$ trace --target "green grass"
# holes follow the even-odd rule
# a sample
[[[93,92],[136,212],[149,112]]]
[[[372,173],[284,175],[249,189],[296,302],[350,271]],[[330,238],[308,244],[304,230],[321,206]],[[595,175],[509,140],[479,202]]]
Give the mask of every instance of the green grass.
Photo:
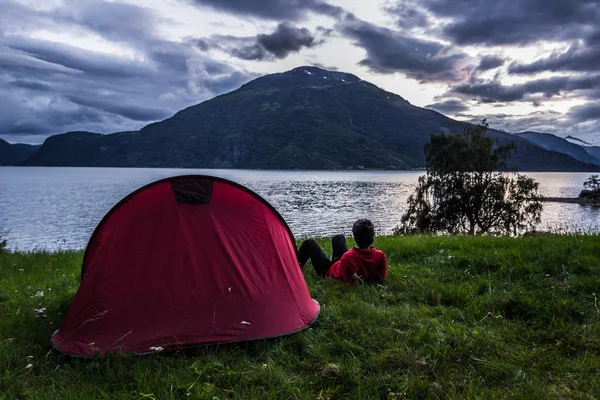
[[[390,266],[389,276],[384,287],[370,286],[348,287],[329,280],[318,280],[311,268],[304,271],[311,293],[322,305],[322,314],[311,328],[289,337],[232,345],[210,346],[185,351],[155,354],[145,357],[112,357],[92,360],[74,359],[50,350],[49,337],[59,325],[77,289],[82,252],[0,254],[0,399],[126,399],[269,399],[482,398],[600,399],[600,303],[600,236],[541,236],[521,238],[455,237],[379,237],[375,245],[387,253]],[[46,318],[32,311],[46,306]]]

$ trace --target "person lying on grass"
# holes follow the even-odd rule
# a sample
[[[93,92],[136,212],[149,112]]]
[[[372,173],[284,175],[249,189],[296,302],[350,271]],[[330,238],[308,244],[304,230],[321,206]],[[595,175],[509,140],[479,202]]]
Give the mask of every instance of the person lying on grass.
[[[298,252],[298,258],[301,269],[309,258],[317,274],[322,277],[333,277],[345,283],[369,282],[382,283],[387,274],[387,262],[385,253],[372,247],[375,235],[373,223],[367,219],[360,219],[353,224],[352,232],[358,248],[352,248],[348,250],[345,236],[341,234],[332,237],[332,246],[333,252],[331,261],[326,255],[317,242],[313,239],[305,240],[301,245]]]

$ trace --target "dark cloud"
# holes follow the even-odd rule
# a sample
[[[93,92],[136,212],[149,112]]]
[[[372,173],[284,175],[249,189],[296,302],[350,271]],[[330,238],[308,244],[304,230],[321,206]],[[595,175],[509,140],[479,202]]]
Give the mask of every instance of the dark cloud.
[[[571,119],[578,122],[595,121],[600,121],[600,104],[596,103],[588,103],[583,105],[577,106],[571,108],[568,114]]]
[[[566,40],[582,37],[588,28],[596,25],[600,14],[600,8],[597,0],[516,0],[496,2],[463,0],[423,0],[420,4],[435,17],[447,19],[449,22],[442,27],[443,34],[458,45],[475,44],[501,45],[518,44],[525,44],[539,41]]]
[[[19,79],[8,83],[8,85],[15,87],[36,91],[49,92],[53,90],[52,86],[45,83],[38,82],[27,80]]]
[[[431,26],[430,33],[456,45],[497,46],[519,46],[542,42],[547,43],[571,42],[570,46],[532,63],[513,62],[508,68],[509,74],[530,74],[532,79],[521,83],[509,85],[503,83],[504,74],[499,71],[490,82],[479,79],[478,72],[495,69],[507,62],[500,57],[484,56],[468,82],[452,86],[444,96],[438,96],[439,104],[457,97],[461,99],[493,104],[498,109],[512,102],[529,102],[537,108],[556,98],[573,98],[591,100],[600,99],[600,76],[597,72],[600,68],[600,30],[597,23],[600,18],[600,0],[512,0],[508,2],[474,2],[470,0],[423,0],[418,2],[403,0],[398,3],[409,3],[426,14]],[[573,108],[570,113],[564,114],[540,110],[528,115],[497,115],[503,128],[509,131],[519,131],[528,130],[559,133],[568,132],[587,135],[597,132],[597,120],[584,119],[594,117],[595,108],[590,103]],[[562,73],[542,78],[536,75],[542,72]],[[459,112],[464,118],[469,118],[468,109]],[[393,14],[394,10],[389,7],[388,12]],[[475,121],[482,116],[472,116]]]
[[[324,65],[318,62],[314,61],[310,64],[310,65],[318,68],[330,71],[340,71],[340,69],[338,67],[330,65]]]
[[[450,82],[458,82],[468,79],[470,72],[467,55],[456,51],[452,48],[437,42],[421,40],[386,28],[381,27],[353,18],[347,18],[346,20],[337,24],[338,30],[347,36],[355,40],[356,44],[366,50],[367,56],[359,63],[379,73],[391,73],[400,72],[411,78],[427,82],[437,81]]]
[[[188,0],[194,3],[245,17],[250,16],[274,20],[299,20],[305,17],[308,12],[312,12],[338,18],[346,12],[341,7],[333,6],[324,1],[318,0]]]
[[[0,16],[0,38],[7,32],[13,32],[33,28],[41,30],[54,30],[60,27],[60,24],[55,21],[47,12],[40,10],[33,12],[31,8],[21,2],[14,0],[2,0]]]
[[[384,9],[387,13],[393,15],[397,20],[397,25],[401,28],[408,28],[423,27],[429,24],[429,19],[425,11],[412,1],[403,1],[386,6]]]
[[[90,98],[74,95],[67,95],[66,98],[73,103],[83,106],[92,108],[97,110],[101,110],[109,113],[118,115],[134,121],[154,121],[166,118],[173,114],[170,110],[153,107],[141,107],[136,105],[124,104],[122,99],[116,97],[100,98]]]
[[[310,8],[313,12],[339,19],[348,16],[352,16],[353,14],[348,12],[344,8],[336,6],[331,5],[323,1],[314,1],[312,7]]]
[[[549,57],[541,59],[529,64],[518,63],[514,63],[509,66],[509,73],[520,74],[533,74],[545,71],[572,71],[577,72],[596,71],[600,70],[600,42],[596,42],[596,38],[594,37],[584,43],[573,43],[565,52],[553,52]]]
[[[213,46],[208,39],[197,39],[196,43],[195,43],[197,48],[202,51],[205,52],[210,50]]]
[[[148,77],[151,72],[147,66],[141,63],[132,62],[129,60],[103,53],[88,51],[83,52],[80,48],[60,43],[37,39],[28,38],[26,39],[16,38],[8,41],[8,47],[21,52],[33,58],[52,64],[62,66],[66,68],[100,77],[113,77],[117,76],[129,78],[134,77]]]
[[[149,28],[157,26],[158,22],[166,19],[157,15],[153,9],[132,4],[94,0],[92,1],[66,0],[68,7],[60,8],[53,17],[60,19],[63,24],[75,24],[100,34],[103,38],[118,42],[135,43],[140,43],[149,38],[155,38],[155,32]]]
[[[598,132],[598,125],[597,120],[583,118],[574,114],[574,110],[580,106],[573,108],[570,113],[564,114],[553,110],[537,111],[523,115],[513,115],[505,113],[486,113],[485,116],[491,128],[505,131],[513,133],[531,131],[535,132],[552,133],[562,137],[570,135],[592,142],[600,142],[600,132]],[[477,123],[481,121],[482,116],[466,112],[456,115],[462,120],[473,123]],[[591,118],[598,118],[598,114],[591,114]]]
[[[20,89],[4,90],[0,95],[0,102],[3,106],[0,115],[0,131],[3,137],[16,137],[20,135],[28,136],[33,135],[39,138],[45,135],[63,132],[79,126],[85,126],[91,130],[95,128],[100,128],[111,123],[109,119],[103,117],[102,113],[96,110],[81,107],[61,98],[50,96],[38,97],[32,96],[25,98],[22,94],[32,92],[20,92]]]
[[[501,58],[493,56],[485,56],[481,58],[479,65],[477,68],[480,71],[485,71],[497,68],[501,66],[505,63],[505,60]]]
[[[449,91],[448,95],[463,95],[483,103],[506,102],[532,100],[531,95],[540,95],[547,99],[554,97],[562,93],[600,88],[600,75],[576,77],[561,76],[544,79],[532,80],[521,84],[511,85],[504,85],[496,81],[483,83],[467,84],[458,85],[454,87]]]
[[[260,61],[271,59],[272,55],[267,52],[263,47],[257,44],[253,44],[239,48],[235,48],[230,49],[230,54],[235,57],[245,60],[249,60]]]
[[[600,3],[596,0],[518,0],[496,1],[450,0],[396,0],[384,9],[398,21],[398,25],[405,28],[428,27],[428,33],[443,37],[456,45],[522,45],[542,41],[562,41],[582,38],[597,25],[600,18]]]
[[[255,37],[242,37],[218,35],[198,40],[195,45],[203,51],[207,51],[211,49],[219,49],[224,51],[235,57],[246,60],[266,61],[285,58],[291,53],[298,52],[304,48],[311,48],[323,43],[325,37],[329,35],[331,31],[320,27],[316,30],[322,37],[318,38],[306,28],[297,27],[287,22],[279,23],[272,33],[268,34],[260,34]]]
[[[207,94],[209,98],[213,97],[217,94],[225,93],[238,88],[243,84],[254,78],[256,78],[260,75],[254,74],[249,74],[246,72],[233,69],[234,70],[217,75],[210,75],[202,79],[197,80],[199,86],[201,91],[205,92],[205,97]],[[204,72],[211,70],[204,62]],[[179,112],[179,109],[175,110]]]
[[[503,113],[487,113],[485,117],[491,128],[513,133],[529,131],[544,132],[554,131],[557,127],[561,129],[561,133],[573,128],[573,125],[569,128],[565,119],[561,118],[563,114],[553,111],[537,111],[524,115],[514,115]],[[461,119],[474,124],[481,122],[482,116],[466,112],[458,115]]]
[[[157,37],[159,17],[152,10],[134,5],[92,0],[84,2],[65,0],[64,6],[48,11],[33,10],[13,1],[5,0],[0,19],[0,102],[4,106],[0,118],[0,137],[13,138],[23,135],[39,138],[45,135],[75,130],[86,130],[104,133],[127,130],[137,130],[148,122],[165,118],[184,108],[238,87],[255,76],[204,54],[193,41],[173,42]],[[100,52],[19,34],[5,35],[6,30],[17,32],[21,29],[38,29],[69,33],[84,32],[95,35],[114,43],[122,43],[137,53],[135,57]]]
[[[452,114],[454,115],[461,112],[468,111],[469,107],[464,100],[458,99],[448,99],[443,101],[427,105],[426,108],[430,108],[443,114]]]
[[[17,72],[34,74],[42,72],[47,73],[72,73],[75,71],[60,65],[35,58],[23,52],[11,48],[7,46],[0,40],[0,71],[4,73]]]
[[[308,29],[304,28],[298,28],[288,23],[280,23],[272,34],[262,34],[257,36],[257,44],[261,46],[267,51],[273,54],[278,58],[284,58],[291,52],[298,52],[303,47],[309,48],[315,46],[316,43],[314,38]]]

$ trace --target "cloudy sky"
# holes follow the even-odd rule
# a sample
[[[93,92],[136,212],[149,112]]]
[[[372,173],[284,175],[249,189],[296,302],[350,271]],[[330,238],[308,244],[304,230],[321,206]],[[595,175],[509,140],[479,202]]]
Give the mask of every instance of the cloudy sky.
[[[103,133],[137,129],[151,122],[167,118],[179,110],[234,89],[260,75],[284,71],[303,65],[311,65],[353,73],[420,106],[432,108],[453,118],[470,121],[487,117],[492,127],[514,132],[529,130],[574,136],[600,145],[600,0],[137,0],[0,0],[0,137],[11,142],[40,143],[49,135],[75,130],[86,130]]]

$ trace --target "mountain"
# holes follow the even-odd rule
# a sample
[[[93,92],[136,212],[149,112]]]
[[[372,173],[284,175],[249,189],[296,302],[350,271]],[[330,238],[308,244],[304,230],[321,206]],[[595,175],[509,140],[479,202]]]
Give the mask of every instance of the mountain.
[[[582,146],[586,152],[592,156],[597,158],[600,159],[600,146],[595,146],[595,145],[591,143],[575,137],[568,135],[570,136],[568,136],[564,138],[570,141],[570,142],[578,144]]]
[[[329,169],[366,168],[405,169],[423,168],[425,164],[423,149],[431,134],[442,131],[459,132],[467,125],[446,117],[434,111],[414,106],[400,96],[386,91],[351,74],[329,71],[314,67],[299,67],[287,72],[269,75],[253,80],[236,90],[188,108],[163,121],[150,124],[139,131],[102,135],[86,132],[73,132],[48,138],[40,150],[27,161],[25,165],[61,165],[94,166],[289,169]],[[516,142],[517,150],[511,160],[512,165],[527,171],[595,171],[600,167],[578,161],[567,155],[546,150],[524,138],[506,133],[489,130],[502,143]]]
[[[517,134],[545,149],[566,154],[580,161],[587,163],[600,164],[600,158],[598,158],[589,153],[585,148],[566,139],[547,133],[527,132]]]
[[[572,143],[574,143],[583,146],[592,146],[592,144],[579,138],[569,135],[565,137],[565,139]]]
[[[20,164],[26,161],[31,155],[35,153],[40,146],[38,144],[37,146],[24,144],[11,144],[1,139],[0,140],[0,165],[13,165]]]
[[[132,166],[124,163],[128,152],[133,150],[128,145],[138,131],[113,133],[108,135],[82,131],[76,131],[52,136],[46,139],[41,148],[26,161],[24,165],[60,166]]]
[[[585,148],[584,146],[585,151],[592,156],[597,158],[600,159],[600,146],[586,146]]]

